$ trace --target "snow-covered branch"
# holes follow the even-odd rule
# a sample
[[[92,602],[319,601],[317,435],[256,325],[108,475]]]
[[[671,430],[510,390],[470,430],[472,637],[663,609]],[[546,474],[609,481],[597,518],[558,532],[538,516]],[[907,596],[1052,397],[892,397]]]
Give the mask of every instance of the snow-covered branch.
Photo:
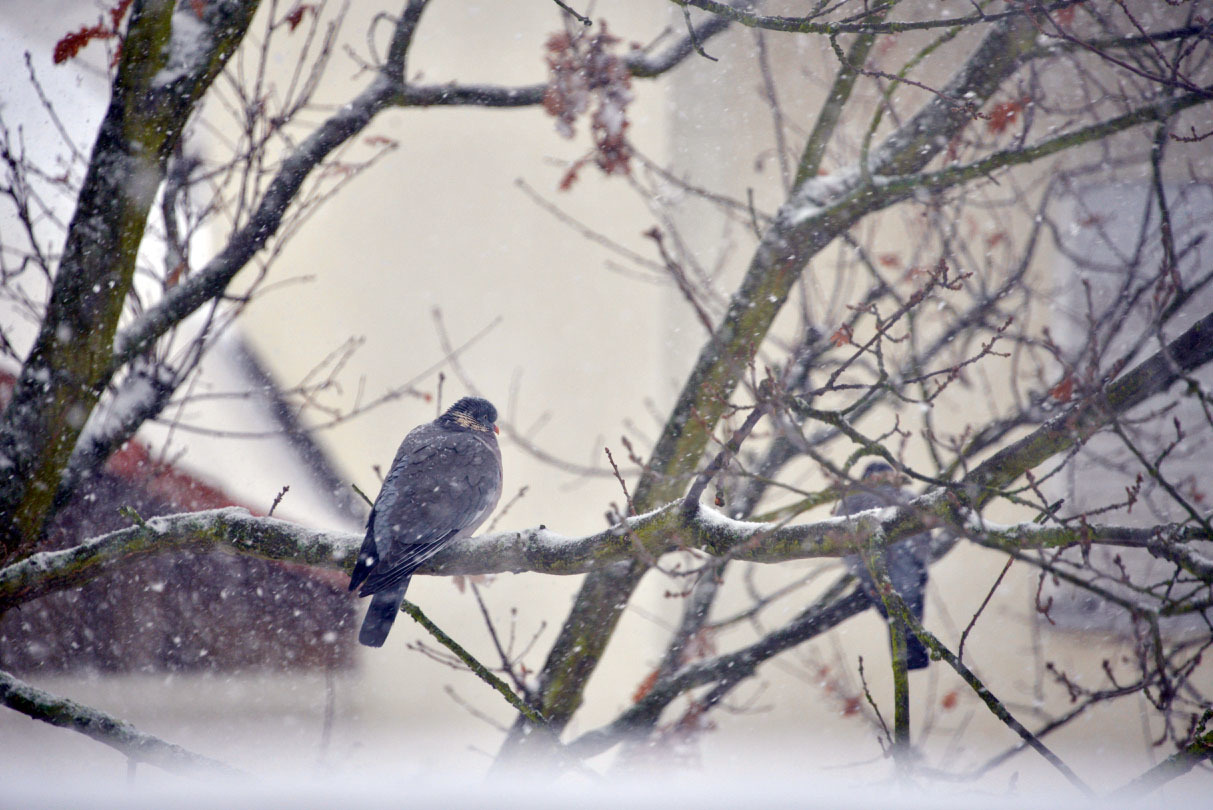
[[[281,520],[255,517],[241,507],[226,508],[152,518],[125,529],[105,534],[68,549],[35,553],[0,571],[0,605],[18,604],[46,593],[76,586],[128,561],[180,549],[218,548],[265,558],[333,568],[351,568],[361,538],[348,533],[318,532]]]
[[[1009,525],[996,524],[971,516],[964,528],[968,535],[984,546],[1005,550],[1057,548],[1080,544],[1089,530],[1092,542],[1099,544],[1141,548],[1150,551],[1154,556],[1169,560],[1204,581],[1213,584],[1213,560],[1186,545],[1193,542],[1213,540],[1202,526],[1171,524],[1149,527],[1102,526],[1094,527],[1043,525],[1032,522]]]
[[[931,493],[900,507],[891,507],[793,525],[736,521],[704,505],[691,514],[683,514],[680,500],[597,533],[578,537],[566,537],[543,527],[493,533],[466,539],[449,546],[419,569],[422,574],[456,575],[531,572],[559,575],[581,574],[634,558],[653,559],[677,550],[696,550],[715,557],[772,564],[800,559],[838,557],[858,552],[873,535],[895,541],[943,519],[952,508],[947,497]],[[355,533],[318,531],[279,519],[254,516],[239,506],[152,518],[64,550],[41,552],[0,570],[0,605],[19,604],[47,593],[79,585],[126,561],[178,549],[210,549],[343,571],[350,571],[362,538]],[[1167,525],[1146,529],[1111,526],[1042,527],[1034,523],[996,526],[973,519],[968,524],[971,535],[996,546],[1023,549],[1058,548],[1085,543],[1138,546],[1188,553],[1185,543],[1208,538],[1196,528]]]
[[[114,374],[108,362],[120,314],[132,285],[138,248],[170,155],[177,146],[191,112],[242,39],[257,3],[218,0],[204,4],[188,4],[175,12],[172,2],[138,3],[132,12],[113,85],[113,94],[99,132],[68,231],[39,334],[23,366],[10,403],[0,419],[0,539],[7,559],[33,546],[51,513],[62,474],[87,418]]]
[[[98,471],[125,442],[132,438],[143,423],[158,416],[170,400],[178,382],[177,376],[171,368],[164,364],[138,362],[132,365],[131,371],[109,399],[95,408],[78,440],[60,484],[55,503],[65,503],[80,482]]]

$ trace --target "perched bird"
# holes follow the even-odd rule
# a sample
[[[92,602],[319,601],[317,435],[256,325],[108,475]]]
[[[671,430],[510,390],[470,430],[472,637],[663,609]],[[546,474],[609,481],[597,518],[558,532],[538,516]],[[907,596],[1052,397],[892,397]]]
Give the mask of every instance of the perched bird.
[[[381,648],[398,613],[413,572],[448,543],[471,535],[489,516],[498,502],[502,487],[502,464],[496,437],[497,410],[489,401],[468,396],[459,400],[433,422],[416,427],[403,440],[373,506],[349,587],[351,591],[361,585],[360,596],[373,596],[358,636],[363,645]]]
[[[886,551],[886,562],[890,581],[915,618],[921,621],[924,610],[924,599],[930,550],[930,533],[926,532],[909,537],[890,545]],[[891,483],[896,474],[892,467],[882,462],[871,462],[864,471],[858,488],[841,499],[835,514],[848,515],[867,510],[901,504],[909,499],[910,494]],[[856,555],[846,558],[847,565],[859,580],[861,588],[872,604],[887,621],[888,614],[871,575],[862,559]],[[906,667],[911,670],[926,668],[929,663],[928,651],[916,636],[907,631]]]

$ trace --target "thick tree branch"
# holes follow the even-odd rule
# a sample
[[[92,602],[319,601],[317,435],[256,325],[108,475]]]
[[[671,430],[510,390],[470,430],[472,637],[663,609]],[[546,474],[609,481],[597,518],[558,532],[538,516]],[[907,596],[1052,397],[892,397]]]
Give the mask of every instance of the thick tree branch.
[[[894,711],[892,741],[892,753],[899,772],[908,773],[911,759],[910,694],[907,660],[907,641],[908,627],[901,617],[897,607],[904,607],[904,602],[893,598],[894,588],[889,576],[885,548],[887,543],[878,532],[870,538],[861,558],[877,589],[888,617],[887,630],[890,640],[891,664],[894,698]]]
[[[680,500],[592,535],[568,538],[544,528],[492,533],[458,541],[424,563],[417,573],[447,575],[535,572],[556,575],[575,575],[617,566],[642,554],[648,559],[684,549],[697,549],[715,557],[762,563],[777,563],[809,558],[835,558],[859,552],[874,534],[886,535],[881,544],[889,544],[909,532],[922,531],[924,506],[941,516],[952,508],[946,499],[924,496],[903,507],[870,510],[791,526],[733,520],[705,505],[685,516]],[[278,519],[256,516],[237,506],[157,517],[62,550],[39,552],[0,570],[0,607],[17,605],[51,592],[78,586],[130,560],[183,549],[217,550],[350,572],[362,538],[359,534],[314,530]],[[1024,549],[1064,548],[1084,544],[1129,545],[1183,551],[1186,543],[1211,539],[1201,529],[1170,524],[1147,529],[1113,526],[1047,527],[1027,523],[1010,526],[984,526],[988,543],[994,547]]]
[[[1212,539],[1207,530],[1198,525],[1171,525],[1144,527],[1101,526],[1092,530],[1092,540],[1099,544],[1146,549],[1155,556],[1172,562],[1205,582],[1213,584],[1213,561],[1184,545],[1191,542]],[[1017,551],[1025,549],[1060,548],[1073,545],[1074,538],[1083,536],[1084,528],[1069,526],[1043,525],[1032,522],[1012,525],[999,525],[972,516],[962,529],[976,542],[987,547],[1007,551]]]
[[[884,176],[873,178],[881,194],[893,194],[897,200],[904,199],[921,189],[943,190],[990,174],[998,169],[1030,163],[1077,146],[1098,141],[1135,126],[1164,120],[1186,109],[1213,101],[1213,87],[1201,91],[1163,99],[1107,120],[1053,137],[1036,144],[999,151],[968,164],[948,167],[938,171],[906,176]]]
[[[996,496],[1000,489],[1053,455],[1087,439],[1097,430],[1151,396],[1163,392],[1189,372],[1213,360],[1213,312],[1199,320],[1168,346],[1106,386],[1104,390],[1062,411],[1030,434],[997,452],[964,478],[965,495],[973,506],[979,508]]]
[[[509,108],[541,105],[549,84],[539,83],[512,87],[497,85],[449,82],[440,84],[409,84],[402,89],[399,102],[402,107],[473,106]],[[693,40],[688,34],[656,55],[651,55],[635,50],[624,59],[631,76],[638,78],[656,78],[677,66],[694,52]],[[714,17],[695,27],[695,39],[702,42],[724,31],[730,24],[729,20]]]
[[[727,18],[716,15],[694,26],[688,34],[681,37],[656,55],[649,55],[642,51],[635,51],[626,57],[626,63],[632,75],[639,78],[653,78],[671,69],[695,52],[696,42],[700,45],[728,28],[732,21]]]
[[[859,72],[857,67],[865,64],[877,35],[873,33],[864,33],[854,38],[846,53],[803,149],[792,186],[793,190],[799,188],[811,178],[816,176],[821,168],[827,146],[834,134],[843,111],[851,97]],[[875,13],[882,20],[884,15],[880,10]]]
[[[1083,0],[1058,0],[1052,3],[1023,3],[1022,7],[1002,12],[986,13],[982,11],[961,17],[915,21],[885,21],[878,15],[885,5],[875,3],[863,20],[842,22],[818,21],[813,17],[799,17],[760,15],[744,9],[736,8],[715,0],[671,0],[674,4],[693,6],[744,26],[780,32],[831,35],[852,33],[865,34],[892,34],[910,31],[958,27],[1001,21],[1014,16],[1058,11],[1083,2]]]
[[[223,249],[202,268],[171,289],[157,305],[147,310],[117,336],[107,370],[111,376],[134,357],[146,350],[159,338],[200,307],[223,294],[234,277],[277,232],[288,208],[304,182],[329,154],[363,130],[378,113],[392,105],[398,98],[400,85],[385,69],[352,101],[326,120],[285,159],[248,223],[233,234]]]
[[[638,565],[635,543],[642,545],[649,560],[675,548],[695,547],[719,557],[765,562],[854,553],[877,531],[891,542],[927,528],[926,514],[968,527],[972,535],[991,545],[1016,548],[1061,548],[1090,542],[1145,547],[1157,556],[1177,561],[1199,576],[1209,573],[1210,561],[1183,546],[1194,539],[1210,539],[1201,526],[1172,524],[1147,529],[1110,526],[1043,526],[1033,523],[999,527],[960,510],[954,500],[960,494],[979,509],[1004,486],[1051,456],[1070,448],[1150,396],[1160,393],[1213,358],[1213,316],[1211,312],[1163,349],[1093,395],[1065,409],[1032,433],[991,456],[953,489],[937,488],[903,506],[789,526],[732,520],[704,506],[688,514],[681,499],[589,537],[569,539],[543,529],[492,534],[459,542],[433,558],[421,571],[460,574],[524,571],[566,574],[600,571],[615,572]],[[174,548],[209,545],[269,558],[349,570],[359,541],[358,535],[317,532],[274,519],[253,517],[241,509],[231,508],[153,519],[62,551],[40,552],[0,570],[0,605],[17,604],[47,592],[82,583],[124,560]]]
[[[38,689],[0,670],[0,703],[34,719],[79,732],[118,751],[134,762],[146,763],[169,771],[197,776],[240,776],[242,772],[219,761],[200,755],[141,731],[126,722],[100,711]]]
[[[725,317],[699,355],[637,485],[635,499],[638,509],[649,509],[679,497],[691,479],[742,374],[752,360],[805,266],[813,257],[865,215],[882,207],[875,196],[832,208],[812,198],[815,193],[838,194],[815,179],[805,183],[783,206],[762,239],[742,283],[732,297]],[[551,723],[561,729],[581,702],[583,691],[646,567],[639,560],[593,574],[586,579],[540,674],[540,710]],[[1020,16],[995,24],[946,87],[947,98],[968,98],[983,104],[1014,71],[1020,54],[1033,45],[1036,29]],[[928,163],[969,120],[969,113],[936,97],[887,140],[874,156],[872,171],[898,174],[918,171]],[[514,724],[501,755],[513,759],[535,737],[527,735],[524,719]]]
[[[136,363],[118,388],[112,394],[108,404],[95,408],[71,455],[68,465],[60,481],[53,506],[56,510],[66,503],[81,483],[97,473],[105,464],[112,454],[133,437],[144,422],[159,415],[170,401],[178,382],[176,374],[165,365]]]
[[[62,473],[86,421],[112,374],[108,361],[117,324],[132,283],[136,257],[148,216],[172,153],[195,106],[242,39],[258,3],[223,0],[178,6],[171,0],[145,0],[133,8],[113,86],[112,98],[94,145],[40,329],[0,423],[0,557],[9,558],[36,543],[51,512]]]
[[[0,606],[13,606],[53,591],[78,586],[128,561],[181,549],[219,548],[264,558],[346,570],[351,570],[361,538],[355,534],[313,531],[281,520],[255,517],[241,507],[219,509],[151,518],[139,524],[94,538],[77,546],[63,550],[38,552],[0,570]]]
[[[1146,795],[1174,779],[1184,775],[1202,763],[1213,760],[1213,729],[1208,729],[1208,724],[1213,718],[1213,709],[1207,709],[1201,718],[1196,733],[1191,741],[1177,752],[1110,795],[1116,798],[1134,798]]]

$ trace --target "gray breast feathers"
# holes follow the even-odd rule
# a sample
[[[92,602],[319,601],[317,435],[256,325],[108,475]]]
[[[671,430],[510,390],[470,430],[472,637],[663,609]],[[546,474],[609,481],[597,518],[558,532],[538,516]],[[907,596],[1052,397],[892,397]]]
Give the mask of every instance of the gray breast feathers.
[[[472,534],[494,509],[500,497],[502,482],[500,454],[493,435],[471,430],[450,430],[429,423],[412,431],[402,443],[374,506],[368,527],[380,557],[362,589],[363,594],[384,590],[403,579],[447,543]]]

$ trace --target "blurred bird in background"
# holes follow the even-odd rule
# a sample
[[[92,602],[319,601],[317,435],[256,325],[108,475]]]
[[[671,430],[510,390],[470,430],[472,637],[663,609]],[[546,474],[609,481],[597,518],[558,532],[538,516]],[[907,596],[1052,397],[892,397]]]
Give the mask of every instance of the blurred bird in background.
[[[901,540],[886,548],[886,560],[890,581],[915,618],[921,621],[924,610],[924,598],[928,575],[927,568],[930,556],[930,532],[925,532]],[[911,494],[893,484],[897,475],[891,466],[882,462],[872,462],[865,469],[856,488],[841,499],[835,513],[839,515],[848,515],[871,509],[898,505],[910,500]],[[871,603],[887,621],[888,614],[871,575],[862,559],[857,556],[849,556],[845,561]],[[917,637],[906,631],[906,665],[909,670],[924,669],[929,663],[928,651]]]
[[[412,574],[419,566],[451,542],[471,535],[489,516],[497,504],[502,490],[502,463],[496,436],[497,411],[489,401],[465,396],[434,421],[414,428],[402,441],[368,519],[367,533],[350,580],[350,591],[361,585],[360,596],[373,596],[358,636],[361,644],[381,648],[398,613]]]

